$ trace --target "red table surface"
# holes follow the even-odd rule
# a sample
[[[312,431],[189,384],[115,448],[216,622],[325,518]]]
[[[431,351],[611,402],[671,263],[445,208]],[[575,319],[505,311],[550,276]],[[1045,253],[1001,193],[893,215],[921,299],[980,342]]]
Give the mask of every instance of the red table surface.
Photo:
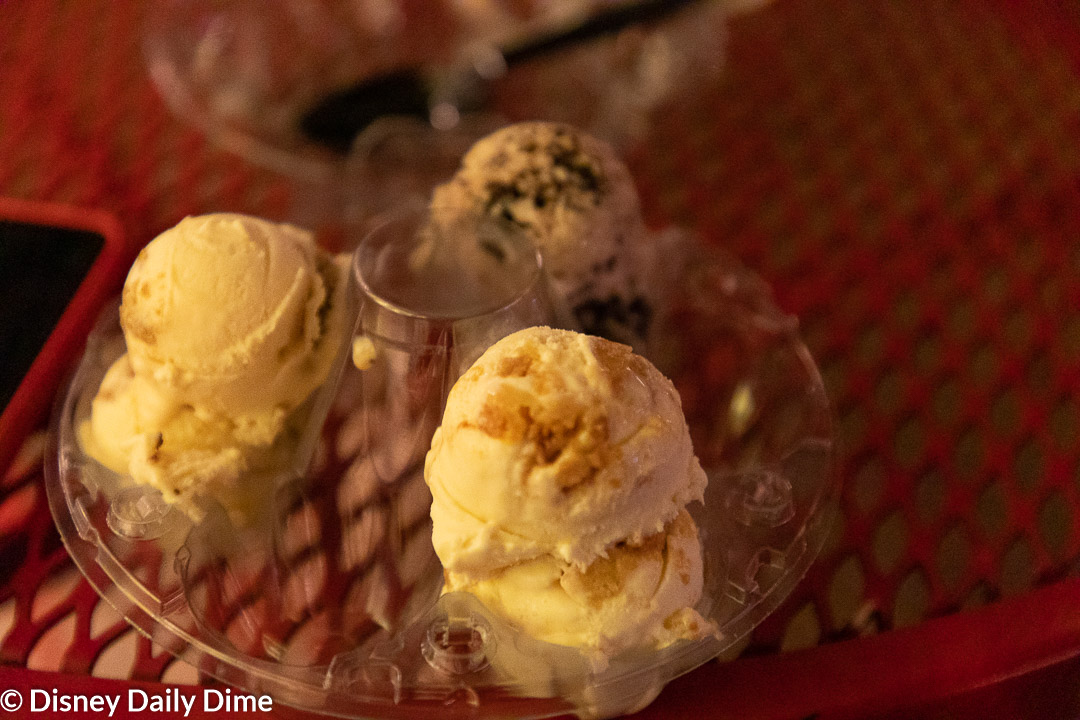
[[[800,317],[803,336],[821,366],[837,421],[843,491],[836,530],[804,582],[756,632],[739,660],[708,665],[673,683],[642,717],[1074,717],[1080,714],[1080,581],[1074,578],[1080,557],[1080,89],[1080,6],[1068,2],[984,0],[782,0],[732,20],[724,79],[664,115],[651,144],[634,149],[629,158],[652,224],[681,223],[725,247],[772,284],[780,307]],[[226,209],[281,219],[294,217],[301,192],[290,180],[248,164],[172,116],[150,85],[137,47],[144,2],[0,0],[0,195],[111,211],[135,249],[185,215]],[[58,672],[42,682],[82,682],[89,675],[145,682],[190,680],[175,660],[135,633],[79,576],[52,526],[41,481],[42,432],[36,432],[0,481],[0,658],[0,681],[28,683],[23,669]]]

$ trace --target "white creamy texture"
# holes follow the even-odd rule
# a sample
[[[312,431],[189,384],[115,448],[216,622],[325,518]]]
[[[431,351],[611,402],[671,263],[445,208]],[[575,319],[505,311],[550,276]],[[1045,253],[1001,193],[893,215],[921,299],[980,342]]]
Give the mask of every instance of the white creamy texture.
[[[695,457],[675,387],[644,359],[625,346],[573,332],[532,327],[509,336],[490,348],[454,386],[426,462],[425,477],[432,491],[433,544],[446,570],[478,576],[520,561],[548,555],[582,569],[604,556],[617,542],[637,543],[662,530],[689,501],[701,500],[707,479]]]
[[[237,480],[246,472],[274,465],[282,450],[273,444],[274,437],[264,441],[252,441],[229,417],[199,411],[191,406],[164,399],[153,383],[135,375],[126,353],[109,368],[92,403],[90,420],[80,426],[80,442],[85,451],[114,472],[130,476],[135,482],[157,488],[167,501],[180,503],[187,513],[198,514],[193,502],[195,494],[212,494],[228,509],[242,516],[250,506],[251,492],[266,492],[237,486]]]
[[[628,169],[609,145],[570,126],[551,122],[530,122],[508,126],[476,142],[463,158],[460,169],[451,180],[434,190],[432,208],[462,208],[478,214],[501,217],[526,230],[541,249],[547,270],[572,300],[589,285],[611,274],[622,283],[637,281],[636,246],[647,242],[636,190]]]
[[[551,643],[582,648],[597,669],[602,668],[610,656],[632,648],[662,648],[678,640],[701,637],[715,629],[692,608],[702,594],[702,557],[697,528],[685,509],[662,532],[645,539],[641,546],[617,545],[583,571],[550,556],[543,556],[507,567],[492,576],[474,581],[451,573],[447,577],[447,591],[467,591],[532,636]]]
[[[341,270],[321,255],[308,231],[247,216],[223,213],[190,217],[158,236],[142,251],[130,270],[122,296],[121,321],[135,374],[151,377],[161,390],[207,410],[233,415],[272,413],[296,406],[320,383],[341,339],[327,327],[335,315],[323,311],[341,306],[329,294],[343,285]]]
[[[564,123],[534,121],[507,126],[477,141],[465,155],[455,176],[434,190],[431,205],[433,219],[464,216],[478,227],[494,223],[508,232],[523,233],[539,248],[558,309],[556,323],[643,349],[656,316],[662,312],[671,288],[665,286],[669,262],[644,224],[635,187],[628,169],[610,145]],[[454,251],[467,256],[472,250],[465,235],[465,242],[458,242]]]
[[[698,639],[717,630],[694,610],[703,590],[703,560],[698,530],[684,506],[702,499],[707,479],[695,456],[676,389],[657,369],[623,345],[571,331],[537,327],[516,332],[490,347],[451,389],[442,421],[425,462],[425,479],[432,491],[433,545],[444,567],[444,592],[465,591],[478,597],[486,607],[535,639],[579,649],[594,671],[602,671],[613,655],[635,651],[649,652],[684,639]]]
[[[155,239],[139,254],[125,282],[120,313],[128,352],[109,369],[92,404],[90,420],[79,430],[84,450],[108,467],[161,490],[166,500],[188,502],[197,494],[214,494],[227,506],[238,506],[251,489],[237,486],[241,474],[272,465],[282,450],[275,446],[290,414],[325,378],[344,334],[345,259],[322,254],[307,231],[250,217],[224,213],[187,218]]]

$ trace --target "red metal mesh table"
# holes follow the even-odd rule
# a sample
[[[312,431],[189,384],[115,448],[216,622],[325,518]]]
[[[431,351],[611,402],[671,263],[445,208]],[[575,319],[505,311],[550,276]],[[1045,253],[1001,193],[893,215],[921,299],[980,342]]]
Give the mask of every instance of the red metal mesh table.
[[[722,82],[666,115],[651,147],[638,148],[630,157],[652,224],[679,222],[727,249],[772,284],[780,307],[800,317],[803,335],[822,369],[838,423],[843,494],[835,533],[802,585],[755,633],[739,661],[707,666],[674,683],[644,715],[739,717],[858,716],[932,704],[950,696],[956,716],[976,716],[991,702],[1019,713],[1075,712],[1080,669],[1068,661],[1040,674],[1043,704],[1017,704],[1032,685],[986,684],[1073,657],[1080,651],[1080,586],[1074,578],[1080,549],[1080,225],[1080,9],[1062,2],[781,0],[731,21],[728,66]],[[134,248],[188,214],[227,209],[286,219],[302,194],[289,180],[239,160],[172,116],[152,89],[137,49],[143,3],[0,1],[0,194],[106,209],[119,217]],[[46,506],[41,471],[45,418],[53,397],[42,397],[40,423],[0,482],[0,662],[22,668],[134,680],[196,682],[195,672],[139,636],[83,581],[61,545]]]

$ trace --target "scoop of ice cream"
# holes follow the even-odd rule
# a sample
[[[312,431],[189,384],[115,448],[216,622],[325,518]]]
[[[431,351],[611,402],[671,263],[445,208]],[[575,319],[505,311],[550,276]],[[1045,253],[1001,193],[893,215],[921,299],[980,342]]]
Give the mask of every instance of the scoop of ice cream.
[[[288,443],[247,441],[243,429],[227,416],[203,412],[188,404],[178,404],[164,396],[149,379],[134,374],[128,354],[124,354],[109,368],[91,404],[91,417],[80,427],[80,443],[88,454],[113,471],[158,489],[167,501],[177,503],[187,512],[197,516],[200,511],[193,502],[198,495],[212,495],[236,518],[246,517],[255,505],[255,496],[265,493],[265,486],[244,487],[237,483],[241,475],[275,467],[285,460]]]
[[[317,249],[309,232],[247,216],[224,213],[190,217],[158,236],[142,251],[129,272],[122,295],[121,322],[135,374],[152,378],[161,391],[209,411],[248,418],[255,424],[279,424],[275,418],[300,403],[325,376],[340,338],[331,326],[340,322],[340,303],[332,296],[343,288],[342,269]]]
[[[502,615],[531,636],[551,643],[581,648],[591,655],[594,663],[602,665],[606,658],[631,648],[660,649],[678,640],[699,638],[712,632],[714,627],[692,608],[701,597],[703,583],[702,554],[696,525],[684,509],[663,531],[648,537],[636,545],[621,543],[583,570],[551,556],[543,556],[511,566],[478,580],[448,572],[445,591],[466,591],[476,596],[490,609]]]
[[[646,337],[656,309],[657,291],[649,282],[655,252],[641,216],[636,189],[628,169],[611,146],[567,124],[536,121],[507,126],[476,142],[464,157],[456,176],[433,191],[432,210],[445,213],[456,209],[479,218],[495,219],[507,227],[525,231],[540,248],[547,272],[557,293],[580,330],[639,346]]]
[[[690,500],[701,500],[707,479],[694,453],[676,389],[653,365],[626,346],[576,332],[531,327],[508,336],[488,349],[454,385],[426,460],[425,477],[432,491],[433,543],[446,571],[479,577],[515,563],[547,555],[583,570],[607,554],[616,543],[639,544],[665,527]]]
[[[189,218],[158,236],[139,254],[125,282],[119,316],[128,352],[109,369],[93,402],[89,420],[80,433],[86,452],[113,470],[160,489],[167,500],[189,502],[194,495],[213,493],[228,506],[245,490],[235,483],[243,473],[271,467],[283,454],[281,440],[294,410],[324,381],[344,336],[345,258],[331,258],[316,247],[310,234],[294,227],[234,214],[216,214]]]

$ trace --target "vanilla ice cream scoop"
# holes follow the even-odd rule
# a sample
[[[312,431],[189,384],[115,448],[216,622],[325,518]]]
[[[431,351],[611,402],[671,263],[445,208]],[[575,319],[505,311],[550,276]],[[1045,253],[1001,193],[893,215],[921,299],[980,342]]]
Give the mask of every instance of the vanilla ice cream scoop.
[[[344,335],[346,259],[324,254],[305,230],[252,217],[222,213],[187,218],[149,243],[133,264],[124,286],[119,316],[128,352],[111,368],[92,404],[90,420],[80,433],[85,450],[108,467],[159,488],[167,500],[187,500],[203,491],[227,495],[239,491],[235,482],[245,472],[268,465],[283,454],[272,452],[293,412],[325,380]]]
[[[455,177],[435,189],[431,204],[434,212],[454,210],[497,221],[529,235],[542,253],[546,271],[568,314],[582,331],[638,346],[644,342],[657,310],[659,290],[649,279],[656,275],[656,247],[642,220],[636,189],[628,169],[611,146],[567,124],[535,121],[507,126],[476,142],[464,156]]]
[[[620,543],[583,571],[548,555],[507,567],[492,575],[475,580],[448,572],[445,590],[469,592],[531,636],[555,644],[582,648],[600,668],[609,657],[633,648],[661,649],[679,640],[700,638],[713,631],[713,625],[692,608],[701,597],[703,582],[702,555],[698,531],[688,512],[682,510],[664,531],[652,535],[637,545]]]
[[[264,421],[259,416],[276,416],[300,403],[324,378],[340,338],[330,327],[339,320],[341,304],[332,295],[344,287],[343,269],[316,247],[310,233],[295,227],[235,214],[214,214],[187,218],[160,235],[142,251],[129,272],[122,295],[121,322],[135,374],[151,377],[161,390],[205,410]]]
[[[480,577],[519,562],[547,555],[582,570],[607,555],[616,543],[636,545],[665,528],[688,502],[702,498],[707,479],[694,453],[676,389],[652,364],[623,345],[571,331],[537,327],[513,333],[490,347],[454,385],[425,463],[425,477],[432,491],[433,544],[446,572]]]

